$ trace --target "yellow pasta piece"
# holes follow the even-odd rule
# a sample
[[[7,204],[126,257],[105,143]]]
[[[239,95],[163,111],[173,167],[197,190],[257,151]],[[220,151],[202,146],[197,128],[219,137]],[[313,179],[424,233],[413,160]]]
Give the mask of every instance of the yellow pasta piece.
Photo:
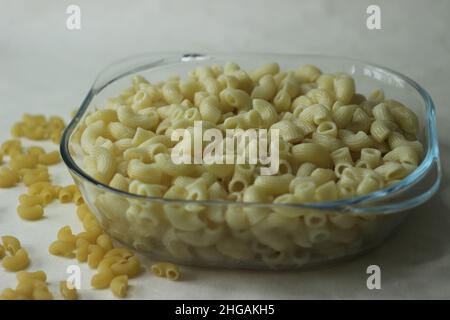
[[[47,280],[47,276],[45,272],[41,270],[40,270],[33,272],[19,271],[16,275],[16,277],[19,283],[22,282],[33,282],[34,280],[38,280],[44,282]]]
[[[34,155],[26,154],[17,154],[13,156],[12,157],[9,164],[12,169],[15,170],[19,170],[23,168],[34,168],[37,166],[38,162],[38,157]]]
[[[48,120],[48,123],[52,130],[58,130],[60,131],[64,129],[66,125],[64,119],[58,116],[50,116]]]
[[[40,288],[33,291],[33,299],[36,300],[53,300],[53,296],[49,290],[48,289]]]
[[[156,263],[151,266],[151,269],[152,273],[159,277],[165,277],[165,263]]]
[[[295,159],[301,163],[309,162],[323,168],[330,168],[332,164],[332,161],[330,153],[326,148],[318,144],[312,143],[302,143],[292,147],[292,153]]]
[[[94,275],[91,279],[91,286],[97,289],[109,288],[110,284],[114,277],[114,273],[111,270],[107,269],[103,269],[102,271]]]
[[[84,228],[87,232],[92,232],[96,233],[97,231],[100,235],[102,232],[101,227],[97,219],[92,215],[88,215],[83,219],[82,223]]]
[[[254,185],[261,189],[262,191],[268,195],[274,196],[283,194],[289,192],[289,183],[293,180],[294,176],[291,174],[287,174],[280,176],[258,176],[255,180]]]
[[[298,143],[303,140],[304,136],[303,132],[294,122],[287,120],[283,120],[274,124],[269,128],[272,130],[279,130],[279,134],[281,138],[285,141],[291,143]]]
[[[67,242],[74,244],[76,243],[76,236],[73,234],[71,229],[70,226],[65,226],[59,229],[57,236],[57,239],[62,241]]]
[[[404,132],[415,135],[418,131],[418,122],[417,115],[411,110],[399,102],[395,100],[389,100],[386,102],[389,106],[390,114],[392,115],[395,121],[400,127]]]
[[[38,195],[46,188],[51,187],[51,183],[47,181],[43,181],[45,182],[37,182],[29,186],[28,187],[28,194],[31,195]]]
[[[11,139],[13,140],[8,140],[2,143],[0,150],[2,153],[2,154],[11,156],[12,154],[17,153],[21,153],[22,151],[22,144],[20,140],[18,139]]]
[[[21,244],[19,240],[15,237],[6,235],[8,236],[3,236],[1,237],[3,245],[3,246],[7,252],[11,255],[15,255],[17,251],[21,248]]]
[[[356,132],[358,133],[353,133],[353,132],[349,130],[341,129],[338,133],[339,138],[343,141],[344,145],[348,147],[351,151],[355,151],[358,152],[363,149],[365,148],[369,148],[373,147],[374,143],[374,140],[368,135],[365,132],[361,131]]]
[[[24,175],[22,179],[23,181],[26,186],[30,186],[38,182],[48,182],[50,181],[50,177],[48,173],[46,172],[40,171],[42,172],[33,173],[29,173]]]
[[[351,100],[353,96],[355,93],[355,84],[353,78],[347,75],[338,75],[334,80],[334,88],[336,95],[337,100],[342,103],[344,104],[348,104]]]
[[[116,256],[124,258],[128,258],[133,256],[134,254],[130,250],[125,248],[118,247],[110,250],[105,254],[105,258]]]
[[[17,122],[11,127],[10,131],[11,135],[15,138],[22,137],[24,133],[23,127],[23,123],[19,122]]]
[[[29,206],[42,205],[44,201],[43,202],[43,198],[39,195],[33,195],[23,194],[19,196],[19,200],[20,204],[27,206]]]
[[[324,106],[328,109],[330,109],[333,105],[335,103],[335,99],[334,94],[324,89],[317,88],[313,88],[306,93],[306,96],[311,99],[311,100],[314,104],[318,104]]]
[[[89,250],[89,245],[92,243],[87,240],[82,238],[77,238],[76,243],[76,257],[79,262],[86,262],[88,258]]]
[[[183,96],[177,84],[172,82],[168,82],[162,86],[162,93],[165,99],[168,103],[180,103],[182,102],[184,97]]]
[[[129,185],[129,179],[119,173],[116,173],[111,180],[109,184],[110,187],[120,190],[124,191],[128,191]]]
[[[44,204],[46,205],[52,202],[55,198],[55,186],[47,186],[49,187],[44,187],[39,194],[39,195],[42,199]]]
[[[386,154],[383,158],[384,161],[397,161],[403,164],[408,164],[416,166],[419,164],[419,156],[415,149],[413,147],[409,146],[399,146],[394,149]]]
[[[39,163],[45,165],[54,165],[60,162],[61,160],[59,151],[54,151],[47,153],[43,154],[39,154],[38,159]]]
[[[39,114],[34,115],[26,113],[24,115],[23,113],[22,119],[24,123],[32,125],[43,125],[46,123],[46,119],[45,115]]]
[[[77,239],[84,239],[88,241],[93,244],[94,243],[95,243],[97,238],[102,232],[101,228],[100,230],[88,231],[82,232],[77,234]]]
[[[25,220],[29,220],[31,221],[38,220],[42,218],[44,214],[44,211],[42,205],[38,204],[32,206],[24,205],[20,205],[17,207],[17,211],[20,217]]]
[[[18,293],[17,295],[16,291],[10,288],[5,288],[0,294],[0,301],[3,300],[19,300]]]
[[[22,271],[17,274],[18,283],[14,292],[20,296],[18,299],[29,299],[33,300],[46,299],[52,299],[52,296],[45,281],[46,281],[46,275],[43,271],[31,272],[26,272]]]
[[[321,74],[322,73],[320,69],[313,65],[308,64],[302,66],[295,71],[295,76],[302,82],[313,82],[317,80]]]
[[[273,100],[273,104],[275,108],[278,112],[288,111],[290,107],[292,102],[292,98],[291,97],[285,88],[281,88],[276,95]]]
[[[249,106],[251,101],[250,97],[246,91],[239,89],[227,88],[220,92],[220,101],[226,105],[239,109],[247,109]]]
[[[105,255],[106,251],[105,249],[104,249],[98,245],[89,245],[88,248],[88,252],[89,252],[87,260],[89,267],[93,268],[97,268],[99,264],[102,260]]]
[[[89,215],[93,215],[92,214],[87,204],[83,204],[78,206],[76,211],[77,213],[77,215],[80,221],[83,221],[84,218]]]
[[[262,99],[267,101],[271,101],[275,96],[277,92],[277,85],[275,80],[273,76],[269,74],[265,74],[267,75],[262,76],[259,81],[259,85],[254,88],[250,96],[254,99],[259,98],[257,99]]]
[[[80,191],[78,190],[76,190],[73,194],[72,200],[75,205],[79,206],[83,204],[84,203],[84,199]]]
[[[57,240],[50,244],[49,249],[50,254],[57,256],[59,256],[69,258],[73,258],[74,256],[75,244],[72,242],[68,242],[60,240]]]
[[[58,197],[61,203],[67,203],[72,201],[73,197],[74,194],[77,189],[75,185],[68,185],[70,186],[63,187],[59,192]]]
[[[31,168],[33,169],[27,168],[23,168],[18,170],[21,177],[23,177],[26,175],[35,175],[41,173],[48,173],[48,168],[45,166],[39,165],[35,168]]]
[[[23,283],[18,283],[16,287],[15,292],[19,295],[27,299],[33,299],[33,297],[34,287],[32,282],[21,282]]]
[[[113,245],[112,240],[110,236],[106,234],[102,234],[96,239],[96,243],[102,248],[108,252],[109,251],[112,249],[113,249]]]
[[[110,287],[112,292],[115,296],[120,297],[122,298],[126,296],[128,288],[128,276],[126,275],[121,275],[113,278],[110,284]]]
[[[174,281],[179,280],[181,274],[179,269],[178,266],[177,266],[173,264],[167,264],[165,268],[165,276],[170,280]]]
[[[69,288],[67,284],[67,281],[62,281],[59,283],[59,287],[60,293],[65,300],[77,300],[78,298],[78,294],[76,288]]]
[[[123,258],[119,256],[111,256],[109,257],[104,257],[97,267],[98,272],[100,272],[104,269],[112,270],[111,269],[111,265],[118,262],[122,260]]]
[[[2,261],[2,265],[6,270],[15,272],[26,269],[29,265],[30,263],[28,255],[25,249],[21,248],[17,250],[14,255],[4,257]]]
[[[62,141],[61,140],[63,132],[62,130],[56,130],[50,133],[50,139],[53,143],[58,144]]]
[[[45,149],[41,147],[37,146],[32,146],[27,148],[27,153],[31,155],[34,155],[39,157],[39,155],[44,154],[45,154]]]
[[[299,114],[298,119],[306,122],[312,124],[318,125],[323,122],[328,121],[330,121],[332,117],[330,110],[325,106],[321,104],[314,104],[307,107]]]
[[[5,167],[1,167],[0,170],[0,188],[7,188],[14,187],[19,181],[20,177],[18,171],[16,170]]]
[[[332,201],[337,200],[338,196],[338,190],[335,182],[333,181],[329,181],[317,187],[316,191],[315,189],[315,194],[317,201]]]
[[[115,275],[126,275],[131,278],[137,275],[141,272],[141,267],[139,259],[135,256],[132,256],[127,258],[123,258],[119,261],[111,265],[111,269]]]
[[[280,69],[279,64],[275,62],[271,62],[263,65],[258,68],[251,73],[251,77],[254,82],[258,82],[263,76],[268,75],[274,75],[278,73]]]

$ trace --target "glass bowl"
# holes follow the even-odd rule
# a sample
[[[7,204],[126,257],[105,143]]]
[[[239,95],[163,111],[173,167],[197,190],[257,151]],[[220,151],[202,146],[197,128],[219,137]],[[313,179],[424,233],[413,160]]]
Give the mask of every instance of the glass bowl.
[[[153,258],[182,264],[206,266],[249,268],[289,269],[314,266],[357,254],[377,246],[393,231],[408,214],[408,210],[425,202],[438,190],[441,175],[434,106],[429,94],[414,81],[392,70],[352,59],[312,55],[252,54],[145,54],[125,59],[106,68],[100,73],[64,134],[60,148],[63,159],[92,212],[97,216],[106,232],[119,241]],[[81,159],[70,146],[71,138],[88,114],[122,89],[127,88],[133,75],[140,74],[152,82],[160,81],[174,75],[185,75],[197,66],[207,64],[223,64],[228,61],[236,62],[245,69],[251,69],[271,61],[277,61],[282,69],[292,69],[304,64],[315,64],[325,72],[346,72],[354,77],[358,92],[367,95],[376,88],[384,90],[386,97],[400,101],[415,111],[419,119],[419,140],[424,144],[425,156],[417,169],[399,183],[366,195],[343,200],[300,204],[247,203],[228,201],[199,201],[173,200],[136,195],[114,189],[93,179],[81,167]],[[314,221],[314,227],[305,227],[305,220]],[[231,216],[242,218],[240,223],[233,222]]]

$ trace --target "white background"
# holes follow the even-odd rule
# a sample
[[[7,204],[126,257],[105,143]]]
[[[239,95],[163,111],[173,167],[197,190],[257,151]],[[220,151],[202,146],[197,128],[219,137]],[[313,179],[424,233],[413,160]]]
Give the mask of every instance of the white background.
[[[70,112],[79,105],[98,71],[110,62],[132,54],[155,51],[200,52],[216,51],[239,52],[317,53],[348,56],[387,66],[413,78],[429,91],[437,107],[440,142],[444,171],[449,162],[450,142],[449,80],[450,72],[450,22],[447,15],[450,11],[450,1],[443,0],[423,1],[342,1],[278,1],[200,0],[108,1],[43,1],[0,0],[0,141],[9,138],[8,127],[25,112],[63,115],[68,120]],[[383,246],[358,259],[313,271],[293,272],[269,272],[214,270],[199,268],[183,268],[184,281],[175,283],[153,277],[149,271],[131,282],[130,298],[158,299],[199,298],[252,298],[298,299],[306,298],[450,298],[450,191],[445,176],[440,193],[426,204],[412,211],[409,219]],[[31,256],[32,270],[41,268],[48,272],[53,291],[57,292],[55,283],[65,278],[65,267],[74,262],[48,255],[47,248],[60,226],[69,224],[78,232],[79,226],[72,205],[53,204],[46,209],[46,219],[36,222],[22,222],[15,212],[17,197],[23,188],[0,190],[0,234],[13,234],[19,237]],[[66,9],[69,4],[80,5],[82,13],[82,29],[77,31],[66,30]],[[382,290],[369,291],[366,287],[366,267],[377,263],[382,269]],[[366,27],[366,9],[369,4],[379,4],[381,8],[382,30],[369,31]],[[89,290],[89,279],[92,272],[83,266],[83,283],[82,298],[113,298],[108,291]],[[15,285],[14,274],[0,270],[0,289]],[[70,182],[64,167],[55,168],[57,184]]]

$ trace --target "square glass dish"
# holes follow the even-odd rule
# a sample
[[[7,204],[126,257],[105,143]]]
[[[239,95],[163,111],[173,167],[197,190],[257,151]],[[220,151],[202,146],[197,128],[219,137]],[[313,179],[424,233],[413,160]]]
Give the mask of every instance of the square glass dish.
[[[425,202],[438,190],[441,175],[434,106],[429,94],[414,81],[392,70],[352,59],[311,55],[253,54],[145,54],[120,61],[108,67],[100,73],[64,134],[60,148],[63,159],[87,203],[106,231],[117,240],[153,258],[183,264],[224,267],[288,269],[313,266],[352,256],[377,246],[393,231],[408,214],[408,210]],[[117,95],[122,89],[127,88],[133,76],[140,74],[152,83],[160,81],[174,75],[183,75],[200,65],[224,64],[231,60],[246,69],[252,69],[271,61],[277,61],[282,69],[293,69],[303,64],[314,64],[327,73],[346,72],[355,79],[358,92],[367,96],[373,89],[382,89],[387,97],[401,101],[417,114],[419,122],[418,140],[424,145],[424,157],[417,169],[398,183],[372,193],[343,200],[296,204],[251,203],[228,201],[199,201],[166,199],[133,194],[116,189],[97,181],[82,169],[82,158],[71,145],[71,140],[87,116],[110,97]],[[305,218],[314,221],[315,228],[305,227]],[[239,223],[231,221],[231,216],[240,218]]]

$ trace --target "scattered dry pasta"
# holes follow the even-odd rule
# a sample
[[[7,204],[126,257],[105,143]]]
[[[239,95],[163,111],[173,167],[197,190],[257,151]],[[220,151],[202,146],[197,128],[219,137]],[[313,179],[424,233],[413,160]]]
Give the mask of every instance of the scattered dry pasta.
[[[0,188],[14,187],[21,180],[28,188],[28,193],[19,195],[19,204],[17,211],[20,217],[26,220],[37,220],[43,217],[43,208],[57,197],[62,203],[72,202],[78,206],[77,213],[86,231],[74,236],[70,226],[64,226],[58,231],[57,238],[49,247],[50,254],[70,258],[76,257],[80,262],[86,262],[92,267],[97,268],[102,261],[100,276],[96,275],[92,279],[93,286],[98,288],[111,286],[112,292],[118,297],[125,297],[128,286],[128,276],[134,277],[141,271],[140,262],[132,252],[124,249],[113,250],[114,246],[110,237],[103,233],[99,223],[84,203],[81,193],[75,185],[71,185],[63,187],[51,184],[47,166],[59,163],[61,159],[58,151],[46,152],[44,148],[37,146],[32,146],[24,149],[19,139],[5,141],[1,146],[0,162],[4,161],[4,155],[10,158],[6,166],[0,167]],[[43,271],[30,272],[20,271],[27,268],[30,262],[26,251],[21,245],[19,240],[12,236],[2,236],[0,247],[0,259],[5,270],[17,272],[18,283],[16,289],[7,288],[0,293],[0,300],[9,299],[22,300],[26,299],[45,300],[54,299],[46,283],[47,277]],[[47,120],[44,116],[25,114],[22,122],[15,124],[11,130],[13,137],[24,137],[35,140],[49,139],[58,144],[65,125],[63,120],[58,117],[51,117]],[[74,300],[79,298],[75,288],[68,287],[66,281],[61,281],[59,285],[60,293],[64,299]],[[103,259],[105,253],[109,253],[109,258]],[[146,137],[145,132],[140,131],[142,137]],[[36,127],[33,132],[32,126]]]
[[[60,240],[55,240],[57,241],[52,242],[49,247],[49,253],[53,255],[58,256],[70,258],[74,257],[75,244],[71,242],[68,242]]]
[[[126,296],[127,295],[128,285],[128,276],[126,275],[121,275],[113,278],[110,284],[110,287],[113,294],[118,297],[122,298]]]
[[[151,267],[152,272],[157,276],[160,277],[165,277],[171,280],[175,281],[179,279],[181,274],[179,268],[179,267],[171,263],[162,262],[154,264]]]
[[[69,288],[67,281],[61,281],[59,284],[59,288],[61,296],[66,300],[77,300],[78,298],[78,293],[76,289],[76,288],[73,287]]]
[[[20,217],[25,220],[32,220],[30,221],[38,220],[42,218],[44,214],[44,210],[40,204],[32,205],[33,206],[27,205],[22,205],[24,204],[17,206],[17,211]]]
[[[91,278],[91,286],[96,289],[101,289],[108,288],[110,285],[114,277],[114,273],[109,269],[106,268],[100,271]]]
[[[20,248],[17,252],[12,255],[8,255],[3,258],[2,263],[3,268],[6,270],[15,272],[26,269],[30,264],[30,260],[28,257],[28,253],[22,248]]]
[[[20,241],[16,238],[12,236],[2,236],[2,246],[0,249],[0,256],[3,255],[2,260],[2,265],[5,270],[15,272],[26,269],[29,266],[30,262],[27,251],[21,246]]]
[[[58,193],[58,197],[61,203],[67,203],[72,202],[75,194],[78,190],[76,186],[74,185],[69,185],[69,186],[62,187]]]
[[[93,269],[98,270],[91,279],[91,286],[96,289],[102,289],[110,287],[113,293],[118,297],[125,297],[128,286],[128,279],[137,276],[142,270],[140,262],[137,256],[132,252],[125,248],[115,248],[110,236],[104,233],[99,223],[86,204],[77,205],[77,215],[85,230],[75,236],[69,226],[64,226],[58,231],[57,240],[52,243],[49,248],[50,253],[54,255],[69,258],[75,258],[80,262],[86,262]],[[64,298],[68,299],[77,298],[76,291],[71,291],[65,288],[65,283],[61,282],[60,287],[60,291]]]
[[[44,115],[37,115],[23,114],[22,121],[15,123],[11,129],[11,135],[16,138],[23,137],[32,140],[50,140],[58,144],[63,131],[65,127],[65,123],[63,119],[56,116],[52,116],[47,119]]]
[[[4,289],[2,293],[0,293],[0,300],[52,300],[53,296],[48,287],[46,282],[47,278],[46,273],[40,270],[33,272],[29,272],[21,271],[16,274],[17,282],[16,290],[10,288]]]

